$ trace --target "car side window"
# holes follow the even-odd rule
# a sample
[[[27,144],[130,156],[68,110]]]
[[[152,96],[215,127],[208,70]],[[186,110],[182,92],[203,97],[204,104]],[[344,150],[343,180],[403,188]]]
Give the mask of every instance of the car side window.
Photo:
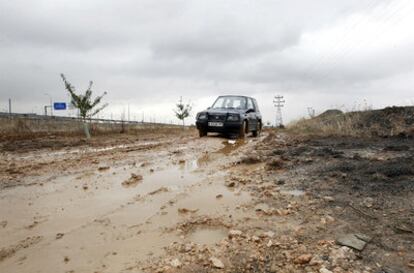
[[[255,107],[256,112],[259,112],[258,104],[256,100],[254,98],[253,102]]]
[[[251,99],[249,97],[247,100],[247,109],[251,109],[255,110],[255,108]]]

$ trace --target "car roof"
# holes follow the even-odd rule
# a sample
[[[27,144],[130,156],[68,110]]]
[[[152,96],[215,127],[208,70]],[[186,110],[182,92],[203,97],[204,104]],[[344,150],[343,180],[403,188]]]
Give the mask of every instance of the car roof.
[[[241,95],[221,95],[218,97],[241,97],[254,99],[255,98],[247,96]]]

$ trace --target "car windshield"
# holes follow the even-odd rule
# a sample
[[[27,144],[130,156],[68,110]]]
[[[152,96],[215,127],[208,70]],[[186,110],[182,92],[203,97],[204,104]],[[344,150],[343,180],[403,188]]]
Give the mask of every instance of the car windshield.
[[[219,97],[215,102],[212,107],[212,109],[246,109],[246,105],[247,105],[245,97],[229,96],[227,97]]]

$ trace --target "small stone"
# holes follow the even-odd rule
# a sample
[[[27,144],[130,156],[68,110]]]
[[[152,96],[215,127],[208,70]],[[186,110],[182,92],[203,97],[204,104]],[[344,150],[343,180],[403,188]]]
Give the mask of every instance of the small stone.
[[[296,258],[294,262],[297,264],[306,264],[310,262],[313,256],[310,254],[303,254]]]
[[[213,267],[221,269],[224,268],[224,263],[223,265],[222,261],[217,258],[213,257],[211,257],[210,260],[213,266]]]
[[[323,199],[328,202],[333,202],[336,200],[331,196],[324,196]]]
[[[373,206],[374,200],[373,198],[369,197],[368,197],[364,199],[362,203],[362,204],[368,208],[371,208]]]
[[[236,183],[233,181],[228,181],[224,184],[228,187],[232,187],[230,188],[235,187]]]
[[[181,262],[177,259],[175,259],[171,261],[170,264],[172,266],[176,268],[182,267],[180,266],[182,265]]]
[[[218,194],[217,196],[216,194],[216,199],[220,199],[224,197],[223,196],[222,194]]]
[[[65,235],[62,233],[57,233],[56,235],[56,239],[60,239]]]
[[[268,247],[274,246],[273,245],[273,244],[272,240],[269,240],[267,244],[265,245]]]
[[[238,236],[241,236],[242,235],[242,231],[238,230],[230,230],[228,235],[230,238]]]
[[[366,244],[370,241],[368,236],[360,234],[348,234],[341,237],[336,240],[337,244],[342,245],[340,246],[345,246],[361,251],[365,248]]]
[[[266,214],[271,214],[272,210],[271,209],[268,205],[264,203],[261,203],[255,206],[255,211],[260,212],[262,212]]]
[[[316,266],[321,265],[323,264],[323,260],[318,256],[314,256],[309,263],[310,266]]]
[[[329,270],[324,267],[323,267],[319,269],[319,272],[322,273],[333,273],[333,272]]]

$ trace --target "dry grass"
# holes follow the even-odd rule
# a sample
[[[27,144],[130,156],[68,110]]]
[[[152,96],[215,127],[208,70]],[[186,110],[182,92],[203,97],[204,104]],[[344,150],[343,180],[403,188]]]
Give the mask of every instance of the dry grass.
[[[309,119],[303,119],[293,122],[288,125],[288,130],[294,134],[305,135],[332,136],[343,136],[366,137],[378,136],[382,137],[395,136],[405,136],[410,137],[414,136],[414,107],[391,107],[379,110],[372,110],[344,113],[332,111],[332,114],[325,114]]]
[[[0,121],[0,141],[27,139],[32,139],[46,137],[83,137],[84,133],[83,124],[78,121],[42,120],[34,120],[22,118],[15,118],[11,119],[3,118]],[[138,135],[157,134],[179,133],[183,131],[182,126],[151,124],[138,124],[134,125],[101,123],[91,123],[89,125],[92,136],[118,134]],[[188,126],[184,129],[188,130]]]

